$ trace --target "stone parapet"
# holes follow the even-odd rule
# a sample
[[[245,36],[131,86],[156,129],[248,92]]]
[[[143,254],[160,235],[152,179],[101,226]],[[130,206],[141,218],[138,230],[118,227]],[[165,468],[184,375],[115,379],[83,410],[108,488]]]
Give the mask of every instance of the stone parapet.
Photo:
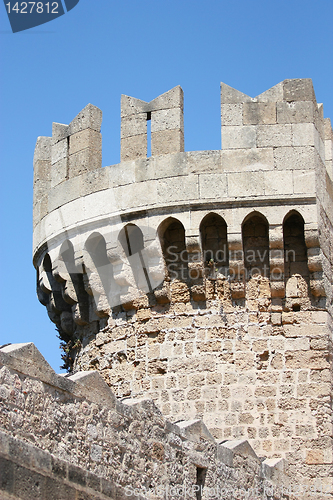
[[[283,461],[270,462],[260,459],[246,441],[232,441],[218,444],[201,421],[181,422],[177,425],[169,423],[150,400],[117,400],[97,372],[80,374],[67,378],[55,374],[33,344],[15,344],[0,349],[1,404],[2,414],[7,416],[2,422],[0,434],[1,486],[2,498],[12,498],[16,500],[27,500],[34,498],[65,498],[69,500],[83,497],[89,499],[122,498],[141,499],[146,498],[147,491],[154,492],[155,499],[165,498],[166,488],[174,488],[174,499],[198,498],[197,493],[201,489],[201,495],[216,491],[236,496],[244,490],[268,500],[273,490],[276,499],[283,499],[283,489],[288,487],[288,477],[283,474]],[[101,392],[110,396],[100,398]]]

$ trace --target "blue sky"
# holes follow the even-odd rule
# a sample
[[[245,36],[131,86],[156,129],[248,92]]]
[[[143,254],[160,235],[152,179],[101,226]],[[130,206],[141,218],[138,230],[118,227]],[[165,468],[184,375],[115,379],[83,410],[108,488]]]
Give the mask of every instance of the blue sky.
[[[57,372],[61,363],[59,345],[54,326],[48,318],[45,308],[38,302],[35,291],[35,271],[32,265],[32,159],[37,136],[51,134],[52,122],[69,123],[89,101],[103,110],[103,166],[118,163],[120,154],[120,97],[122,93],[148,101],[177,85],[181,85],[185,95],[185,150],[220,149],[220,123],[219,82],[224,82],[251,96],[256,96],[286,78],[312,78],[318,102],[324,102],[324,116],[333,118],[333,0],[264,0],[210,0],[206,1],[170,0],[81,0],[74,9],[50,23],[19,33],[12,34],[4,5],[0,9],[0,37],[1,91],[0,95],[1,235],[1,321],[0,344],[33,341]]]

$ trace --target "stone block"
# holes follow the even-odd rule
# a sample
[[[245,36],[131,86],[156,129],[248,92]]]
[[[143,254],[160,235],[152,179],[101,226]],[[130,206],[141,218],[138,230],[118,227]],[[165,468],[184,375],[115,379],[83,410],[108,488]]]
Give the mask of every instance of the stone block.
[[[331,123],[331,119],[329,118],[324,118],[324,125],[325,139],[328,140],[333,140],[333,131]]]
[[[68,137],[68,125],[54,122],[52,124],[52,144],[55,144],[60,141]]]
[[[63,228],[68,228],[84,220],[84,202],[82,198],[77,199],[72,201],[60,207],[57,211],[62,224]]]
[[[110,187],[110,182],[111,178],[110,171],[110,167],[108,168],[104,168],[99,170],[95,169],[94,170],[83,175],[81,180],[80,187],[81,190],[80,193],[81,196],[86,196],[86,195],[94,192],[101,191]]]
[[[314,449],[316,450],[306,450],[306,460],[305,458],[306,464],[311,465],[322,464],[324,461],[324,455],[323,451]]]
[[[184,138],[183,131],[179,129],[175,129],[173,130],[164,130],[153,132],[151,134],[151,156],[162,155],[172,153],[184,152]]]
[[[81,468],[71,464],[69,464],[68,467],[68,480],[75,483],[80,485],[81,486],[86,486],[86,471]]]
[[[271,319],[272,325],[278,326],[281,325],[281,313],[272,313],[271,315]]]
[[[317,339],[312,339],[311,342],[311,349],[316,350],[328,350],[329,348],[329,344],[328,339],[324,337],[325,338]]]
[[[19,344],[12,344],[0,349],[0,362],[27,375],[38,378],[53,385],[59,385],[61,377],[57,375],[38,350],[33,343],[23,343]]]
[[[55,164],[62,159],[63,159],[67,158],[68,154],[68,143],[67,138],[66,138],[51,146],[51,164],[53,165]]]
[[[293,175],[292,171],[269,171],[264,173],[265,191],[265,195],[282,195],[293,194]]]
[[[166,130],[171,130],[178,129],[183,131],[184,127],[183,117],[183,113],[181,108],[173,108],[169,109],[165,109],[159,110],[152,112],[151,119],[151,133]]]
[[[293,184],[294,194],[311,194],[315,195],[316,190],[315,179],[315,172],[307,170],[295,170],[293,173]]]
[[[261,172],[233,172],[227,174],[228,188],[228,194],[229,196],[238,198],[252,196],[257,196],[264,195],[265,192],[264,187],[264,180],[263,176]]]
[[[94,490],[95,491],[99,492],[101,488],[101,478],[95,474],[92,473],[88,471],[87,473],[86,482],[87,487],[88,487]]]
[[[158,182],[157,187],[158,202],[160,203],[182,201],[192,200],[191,199],[195,200],[199,198],[198,175],[190,175],[177,178],[179,179],[175,182],[173,178],[167,179],[162,179]]]
[[[311,101],[316,103],[316,99],[313,87],[312,80],[310,79],[287,79],[289,80],[284,80],[283,85],[283,100],[288,102],[293,101]]]
[[[272,281],[271,284],[271,294],[272,298],[283,298],[285,295],[285,289],[284,282],[276,281]]]
[[[23,498],[26,500],[44,500],[46,491],[46,478],[37,472],[33,471],[15,464],[14,465],[15,484],[14,491],[16,498]]]
[[[311,314],[313,322],[319,324],[326,324],[327,318],[328,320],[328,315],[327,311],[313,311]]]
[[[273,148],[264,148],[260,149],[256,148],[251,148],[249,149],[221,150],[221,155],[222,169],[225,171],[237,171],[272,170],[274,167]]]
[[[180,429],[179,434],[186,437],[192,441],[199,442],[201,441],[201,437],[209,441],[215,441],[211,434],[208,430],[206,426],[202,421],[203,420],[193,420],[178,422],[176,426]]]
[[[159,198],[158,193],[159,184],[155,180],[132,184],[125,186],[119,186],[118,188],[114,188],[114,201],[112,205],[114,209],[110,212],[111,214],[116,207],[116,210],[125,209],[136,207],[149,206],[156,204]],[[103,191],[107,193],[109,191]],[[109,206],[110,204],[108,199]]]
[[[242,103],[227,103],[225,104],[221,104],[221,122],[222,126],[228,126],[232,125],[235,126],[239,126],[243,125],[243,107]]]
[[[222,149],[241,149],[256,148],[256,126],[246,125],[248,126],[234,126],[222,127]]]
[[[48,161],[48,163],[51,159],[51,142],[52,142],[50,137],[42,137],[42,136],[37,138],[37,140],[34,152],[34,157],[33,162],[35,168],[35,163],[38,161]]]
[[[285,170],[290,169],[294,170],[303,169],[301,170],[315,168],[315,150],[313,146],[306,146],[292,147],[278,147],[274,148],[274,168],[278,170]]]
[[[75,394],[86,397],[88,400],[96,403],[105,405],[109,409],[115,408],[116,402],[116,398],[108,385],[104,381],[101,375],[96,371],[85,371],[83,372],[77,372],[69,377],[69,380],[76,383],[75,386]]]
[[[281,102],[277,103],[277,123],[312,123],[314,120],[315,104],[311,101],[306,102],[302,101],[295,101],[291,102]]]
[[[101,151],[95,151],[89,148],[78,152],[69,156],[68,161],[68,178],[70,179],[79,176],[88,172],[96,170],[101,168],[102,164],[102,156]]]
[[[286,324],[284,327],[284,333],[285,337],[294,338],[292,337],[308,336],[311,338],[320,338],[326,335],[327,331],[325,325],[313,324],[310,330],[307,325],[292,325]]]
[[[45,194],[46,193],[48,193],[50,188],[50,184],[49,180],[45,180],[41,179],[42,180],[36,180],[34,184],[33,195],[33,205],[35,206]],[[49,169],[50,165],[50,164],[46,165]]]
[[[222,82],[221,82],[220,86],[221,104],[228,103],[241,103],[245,102],[252,101],[251,97],[233,88]]]
[[[243,125],[276,124],[276,106],[274,102],[269,102],[265,103],[261,102],[245,102],[243,105]]]
[[[110,187],[114,187],[121,186],[133,183],[137,181],[136,176],[136,172],[137,162],[133,161],[129,161],[127,162],[123,162],[120,164],[113,165],[105,168],[101,170],[105,171],[109,178],[108,182]],[[97,171],[97,176],[100,176],[101,171]],[[146,162],[146,158],[138,161]]]
[[[52,188],[65,181],[67,177],[68,163],[68,159],[67,157],[60,160],[56,163],[52,165],[51,172],[51,188]]]
[[[332,161],[332,156],[333,152],[332,145],[332,141],[330,140],[326,140],[325,143],[325,157],[326,161]]]
[[[43,492],[43,498],[49,498],[61,500],[75,500],[78,498],[81,500],[85,500],[83,491],[81,496],[77,496],[77,492],[74,488],[59,480],[55,480],[54,478],[46,477],[45,480],[45,488]]]
[[[157,97],[149,103],[149,111],[153,112],[158,111],[163,109],[178,108],[183,108],[183,90],[179,85],[175,87]]]
[[[147,134],[142,134],[133,137],[129,137],[121,139],[121,162],[126,161],[134,160],[140,158],[147,157]]]
[[[136,161],[135,174],[136,183],[148,179],[157,179],[169,177],[175,177],[181,175],[186,175],[188,172],[185,153],[178,153],[167,155],[163,155],[147,158],[145,165],[140,165],[138,160]],[[143,160],[139,161],[143,164]]]
[[[68,127],[68,134],[71,135],[86,129],[90,129],[97,132],[101,132],[100,131],[102,120],[102,111],[98,108],[92,104],[88,104],[71,122]]]
[[[71,155],[88,148],[95,152],[101,151],[102,147],[102,138],[100,133],[90,129],[86,129],[69,136],[69,154]]]
[[[131,137],[144,134],[147,134],[147,113],[137,113],[137,114],[122,118],[121,123],[121,139],[128,137]]]
[[[283,480],[283,475],[285,468],[285,463],[284,459],[278,458],[273,458],[271,459],[265,459],[262,463],[262,471],[263,475],[266,479],[281,483]]]
[[[286,368],[291,369],[297,369],[306,367],[312,369],[317,370],[329,368],[329,362],[325,355],[325,351],[318,351],[308,350],[306,351],[302,350],[300,351],[286,351],[285,356],[285,364]]]
[[[50,160],[38,160],[34,162],[34,189],[36,189],[44,183],[46,186],[50,178],[51,164]],[[45,191],[44,193],[41,193],[41,195],[45,195]]]
[[[292,146],[292,136],[291,125],[287,124],[278,124],[274,125],[258,125],[257,130],[257,147],[271,147]]]
[[[295,123],[291,125],[292,129],[293,142],[292,146],[317,146],[317,138],[318,132],[317,132],[313,123]]]
[[[227,193],[227,175],[223,173],[224,174],[199,174],[199,190],[201,199],[207,199],[212,198],[216,200],[226,197]]]
[[[200,151],[186,152],[185,157],[186,167],[182,165],[184,169],[184,172],[193,173],[201,173],[206,172],[208,173],[221,172],[221,151]],[[168,162],[166,158],[164,158],[164,162],[167,164]]]
[[[303,337],[304,338],[294,339],[286,339],[285,348],[287,350],[300,350],[298,351],[305,350],[309,350],[310,348],[310,342],[309,338]]]
[[[148,108],[148,103],[144,101],[130,96],[125,95],[121,95],[121,118],[127,117],[131,115],[134,115],[142,113],[146,113],[149,111]]]
[[[234,460],[236,463],[236,457],[240,455],[244,458],[247,457],[251,457],[259,465],[260,461],[256,454],[248,442],[244,440],[233,440],[221,443],[217,448],[217,456],[220,461],[230,467],[234,467]]]

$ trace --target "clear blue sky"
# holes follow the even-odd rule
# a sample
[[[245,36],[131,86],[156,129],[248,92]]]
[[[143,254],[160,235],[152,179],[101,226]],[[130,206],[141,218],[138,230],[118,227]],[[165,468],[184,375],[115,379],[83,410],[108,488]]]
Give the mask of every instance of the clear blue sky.
[[[59,342],[54,326],[49,320],[45,308],[38,302],[35,291],[35,271],[32,265],[32,206],[33,154],[37,135],[51,136],[52,122],[69,123],[89,101],[103,110],[103,166],[119,163],[120,135],[120,97],[122,93],[148,101],[179,84],[183,88],[185,96],[185,150],[220,149],[220,123],[219,82],[224,82],[253,97],[287,78],[312,78],[318,102],[324,102],[324,116],[333,118],[333,0],[205,0],[80,0],[79,4],[67,14],[45,25],[12,35],[4,6],[0,6],[1,102],[0,124],[1,158],[1,318],[0,344],[33,341],[55,370],[59,372],[60,358]]]

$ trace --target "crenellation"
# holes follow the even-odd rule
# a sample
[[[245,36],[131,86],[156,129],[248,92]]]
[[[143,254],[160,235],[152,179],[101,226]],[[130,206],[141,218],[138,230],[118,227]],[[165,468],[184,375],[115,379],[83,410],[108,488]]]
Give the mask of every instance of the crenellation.
[[[51,138],[47,137],[38,137],[35,148],[33,163],[34,169],[34,196],[33,200],[34,208],[34,216],[36,216],[36,210],[38,210],[38,205],[42,197],[49,191],[50,185],[51,149]]]
[[[325,143],[325,157],[326,169],[329,176],[332,181],[333,179],[333,161],[332,163],[333,155],[333,132],[331,124],[331,120],[329,118],[325,118],[324,121]]]
[[[121,161],[134,160],[138,158],[146,158],[148,146],[147,129],[147,121],[151,121],[151,155],[154,156],[180,152],[184,151],[183,96],[183,91],[179,85],[148,103],[128,96],[122,96],[121,103]]]
[[[283,100],[288,102],[299,101],[311,101],[316,103],[316,99],[313,86],[311,79],[287,79],[289,80],[284,80],[283,85]]]

